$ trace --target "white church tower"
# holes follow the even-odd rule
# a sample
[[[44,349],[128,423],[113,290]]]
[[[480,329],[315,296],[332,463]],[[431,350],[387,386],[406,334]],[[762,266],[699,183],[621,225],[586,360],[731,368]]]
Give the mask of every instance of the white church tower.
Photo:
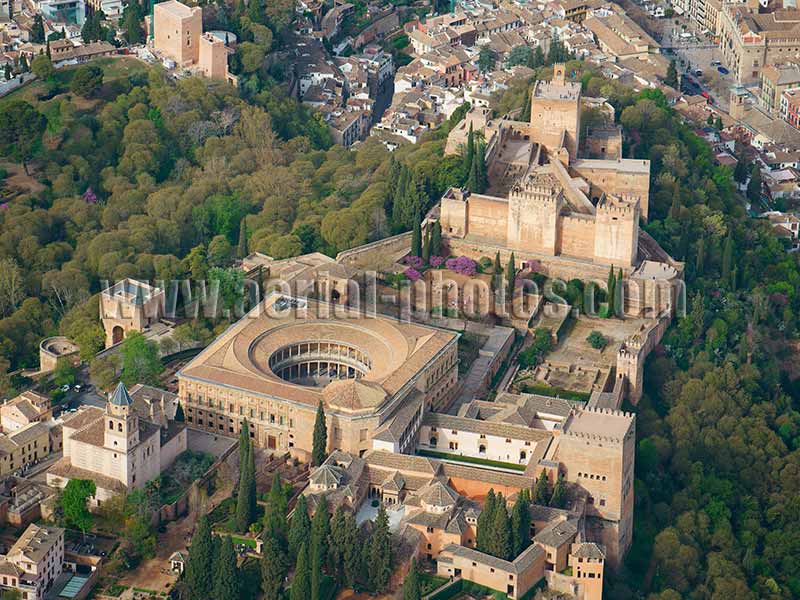
[[[132,400],[124,384],[120,382],[109,398],[106,408],[105,447],[125,453],[139,444],[139,420],[132,410]]]

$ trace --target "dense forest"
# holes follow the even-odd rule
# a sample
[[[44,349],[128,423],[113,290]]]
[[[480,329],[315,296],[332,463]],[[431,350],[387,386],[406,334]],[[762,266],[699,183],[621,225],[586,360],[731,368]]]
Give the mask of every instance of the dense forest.
[[[391,153],[373,139],[351,151],[334,146],[320,119],[272,84],[266,73],[241,91],[199,79],[170,80],[160,70],[108,60],[98,62],[104,75],[92,85],[71,85],[80,68],[61,70],[0,102],[0,137],[6,178],[0,210],[0,375],[0,393],[11,393],[14,381],[7,373],[36,365],[38,342],[59,331],[77,340],[87,358],[102,344],[95,298],[102,280],[131,276],[145,279],[204,278],[211,267],[227,265],[237,254],[257,250],[279,258],[317,250],[330,254],[408,228],[408,206],[427,207],[449,186],[465,180],[461,157],[443,157],[444,138],[461,113],[417,143]],[[686,262],[688,315],[673,326],[647,366],[645,398],[639,403],[635,541],[623,571],[607,578],[609,598],[770,599],[800,597],[800,405],[800,386],[795,385],[800,271],[766,223],[748,217],[729,170],[715,165],[710,149],[675,114],[658,91],[636,93],[573,62],[567,66],[583,83],[585,94],[608,98],[625,130],[626,154],[652,160],[651,220],[645,227],[675,258]],[[497,100],[497,112],[524,108],[531,80],[511,87]]]

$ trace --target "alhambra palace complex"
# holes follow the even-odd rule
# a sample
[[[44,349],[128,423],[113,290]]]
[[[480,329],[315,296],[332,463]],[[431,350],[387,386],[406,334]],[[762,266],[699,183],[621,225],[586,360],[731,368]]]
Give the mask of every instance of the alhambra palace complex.
[[[461,152],[471,129],[485,139],[489,188],[485,195],[451,187],[425,218],[425,229],[439,221],[450,255],[474,258],[515,255],[518,264],[534,264],[545,277],[599,282],[603,288],[611,265],[624,273],[624,318],[602,319],[574,313],[572,327],[562,328],[570,309],[559,321],[547,316],[555,306],[536,296],[525,319],[502,319],[497,327],[463,320],[459,328],[414,307],[400,319],[381,308],[381,292],[396,293],[395,306],[403,293],[390,287],[380,290],[377,312],[364,311],[351,283],[375,270],[399,272],[410,247],[410,234],[403,234],[340,253],[336,260],[317,253],[278,261],[257,252],[244,260],[242,268],[262,283],[280,279],[292,286],[290,294],[266,283],[264,300],[222,334],[178,372],[178,394],[188,426],[228,436],[236,436],[245,417],[257,447],[309,459],[316,411],[321,402],[326,416],[330,457],[312,473],[306,492],[311,508],[323,493],[332,507],[342,505],[354,511],[377,498],[399,513],[399,532],[413,537],[420,556],[434,561],[441,576],[461,577],[520,599],[540,582],[581,599],[600,600],[604,564],[616,569],[632,542],[634,495],[635,415],[620,410],[624,399],[635,404],[641,396],[643,364],[673,318],[684,266],[670,258],[639,225],[648,215],[650,162],[622,158],[622,130],[615,126],[583,131],[580,111],[590,105],[613,119],[613,109],[602,100],[581,97],[580,84],[568,81],[562,65],[556,65],[553,80],[537,82],[531,95],[531,122],[489,118],[488,110],[472,109],[448,136],[446,153]],[[532,505],[532,544],[511,562],[492,557],[475,549],[477,518],[487,491],[501,492],[513,503],[522,489],[532,490],[543,472],[552,487],[561,475],[569,490],[565,508]],[[117,345],[128,331],[157,328],[163,290],[128,279],[107,289],[101,299],[108,346]],[[556,345],[540,365],[525,370],[514,365],[515,339],[530,339],[530,330],[551,323]],[[481,326],[483,348],[466,373],[459,373],[461,336]],[[470,283],[445,270],[430,269],[442,288],[466,289]],[[610,341],[603,353],[588,347],[585,332],[600,328]],[[572,390],[585,401],[563,399],[558,390]]]

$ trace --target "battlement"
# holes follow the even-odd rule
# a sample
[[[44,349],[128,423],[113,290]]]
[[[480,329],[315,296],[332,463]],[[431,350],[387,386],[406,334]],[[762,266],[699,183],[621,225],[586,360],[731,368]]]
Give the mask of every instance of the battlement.
[[[562,434],[568,437],[580,439],[592,442],[615,444],[622,444],[625,438],[621,438],[596,434],[577,431],[578,432],[566,431]]]
[[[634,216],[639,208],[639,198],[631,193],[625,193],[618,196],[607,194],[603,194],[597,205],[597,215],[604,214],[630,217]]]
[[[631,412],[609,408],[599,407],[585,407],[581,409],[582,412],[587,413],[599,414],[608,415],[625,418],[631,420],[635,417],[635,414]]]
[[[454,201],[466,202],[471,194],[470,190],[467,189],[457,188],[454,187],[447,190],[444,195],[443,199]]]

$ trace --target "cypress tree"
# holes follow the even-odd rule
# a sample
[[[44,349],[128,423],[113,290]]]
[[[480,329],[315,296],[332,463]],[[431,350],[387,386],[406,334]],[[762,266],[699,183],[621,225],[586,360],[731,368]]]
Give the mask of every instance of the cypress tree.
[[[564,508],[566,500],[566,491],[563,474],[560,473],[554,486],[553,493],[551,497],[549,505],[555,508]]]
[[[298,551],[294,575],[291,586],[289,600],[309,600],[311,589],[309,568],[308,561],[308,551],[305,541]]]
[[[474,193],[480,193],[479,176],[479,168],[478,166],[479,158],[477,154],[472,160],[465,185],[467,189]]]
[[[250,445],[248,440],[245,463],[240,470],[240,476],[237,497],[235,517],[235,523],[237,531],[241,533],[246,532],[252,522],[253,514],[251,507],[251,499],[255,486],[255,482],[253,478],[249,467],[251,450]]]
[[[393,233],[401,233],[404,229],[404,204],[406,200],[407,190],[411,184],[411,176],[410,172],[405,166],[401,166],[399,175],[392,200],[391,224]]]
[[[181,401],[179,401],[176,407],[175,415],[174,416],[174,420],[177,422],[184,422],[185,418],[184,411],[180,402]]]
[[[269,537],[273,538],[283,547],[288,547],[287,538],[288,537],[286,515],[288,505],[279,474],[276,472],[274,475],[271,488],[267,500],[267,504],[264,514],[264,524],[262,537]],[[257,508],[257,502],[254,497],[254,519]]]
[[[422,253],[421,255],[423,260],[426,264],[429,262],[431,254],[431,233],[430,228],[426,230],[422,247]]]
[[[288,537],[288,544],[289,558],[295,561],[300,548],[309,538],[311,530],[311,522],[308,515],[307,500],[306,496],[301,494],[298,499],[292,517]]]
[[[330,516],[326,497],[322,495],[314,513],[311,525],[311,548],[319,554],[320,565],[326,564],[328,538],[330,534]],[[315,559],[312,554],[312,561]]]
[[[470,124],[468,134],[466,150],[464,158],[463,167],[465,178],[469,179],[469,175],[472,169],[472,165],[475,154],[475,144],[473,126],[471,122]]]
[[[758,165],[754,165],[751,172],[751,178],[746,189],[746,195],[751,204],[757,204],[761,199],[762,181],[760,169]]]
[[[324,544],[319,540],[312,537],[310,549],[310,600],[320,600],[321,595],[323,574],[322,569],[324,563],[323,550]]]
[[[343,542],[342,548],[343,552],[343,580],[345,585],[349,588],[353,588],[357,581],[361,570],[361,551],[358,541],[358,530],[354,515],[349,514],[345,514],[344,529],[342,536]]]
[[[288,564],[286,555],[276,540],[269,537],[263,537],[262,559],[260,565],[262,589],[264,593],[265,600],[280,600],[284,594],[282,594],[284,581],[288,573]]]
[[[239,238],[238,240],[237,253],[239,258],[242,259],[246,257],[248,253],[247,230],[246,219],[242,218],[240,222]]]
[[[620,318],[624,317],[624,280],[622,268],[620,267],[618,271],[618,276],[615,281],[614,304],[614,309],[613,314]]]
[[[438,256],[442,256],[442,234],[441,225],[438,220],[432,225],[431,240],[431,255]]]
[[[320,399],[316,416],[313,433],[312,454],[312,466],[317,467],[321,465],[325,460],[327,456],[327,429],[323,405]]]
[[[488,178],[485,153],[485,144],[479,144],[477,151],[477,193],[484,193],[488,186]]]
[[[513,251],[509,258],[509,259],[505,275],[506,275],[507,293],[510,301],[511,299],[512,301],[515,287],[516,270],[515,263],[515,256]]]
[[[401,165],[393,155],[390,157],[387,192],[384,201],[384,209],[387,216],[391,216],[393,204],[395,198],[395,194],[401,173]]]
[[[185,569],[185,578],[190,598],[205,598],[210,596],[213,590],[213,584],[212,579],[214,559],[214,544],[212,539],[211,528],[207,517],[203,516],[200,520],[196,532],[192,538],[188,553],[188,557]]]
[[[239,574],[238,572],[236,555],[233,546],[232,540],[230,536],[225,536],[221,544],[221,548],[216,558],[214,572],[215,585],[214,588],[214,596],[215,600],[239,600],[241,594]]]
[[[531,522],[529,505],[530,501],[530,496],[528,490],[523,489],[519,494],[512,510],[511,520],[512,528],[512,538],[513,554],[512,558],[516,558],[522,551],[530,545],[530,522]]]
[[[494,513],[496,505],[496,497],[493,488],[488,491],[481,514],[478,516],[476,535],[476,548],[482,552],[487,552],[491,544],[493,523],[494,523]]]
[[[677,219],[680,215],[680,211],[682,204],[680,198],[680,187],[676,185],[673,195],[672,202],[669,212],[669,216],[673,219]]]
[[[705,266],[704,262],[705,260],[705,240],[702,236],[698,241],[697,246],[697,250],[695,266],[695,274],[698,276],[704,274]]]
[[[722,280],[727,283],[731,284],[731,273],[733,266],[733,241],[731,233],[729,232],[723,248],[722,265]]]
[[[491,288],[493,292],[501,288],[502,284],[502,268],[500,258],[500,254],[498,250],[495,256],[493,268],[493,274],[491,280]]]
[[[512,560],[512,529],[505,498],[499,493],[494,515],[492,549],[491,554],[504,560]]]
[[[418,211],[414,216],[411,245],[411,255],[417,257],[422,257],[422,238],[420,216]]]
[[[607,290],[608,316],[612,316],[615,306],[615,302],[614,298],[616,290],[616,281],[613,264],[609,272],[607,280]]]
[[[392,573],[392,558],[391,541],[388,523],[388,516],[382,503],[374,523],[374,528],[370,539],[368,559],[369,571],[369,580],[372,591],[380,594],[386,590]]]
[[[328,554],[327,558],[328,572],[335,577],[337,584],[340,585],[344,582],[344,547],[346,543],[345,537],[345,512],[343,506],[339,505],[334,512],[333,516],[330,523],[330,533],[328,541]]]
[[[249,449],[249,424],[246,418],[242,422],[239,435],[239,459],[240,471],[245,468],[247,461],[247,453]]]
[[[546,473],[543,470],[535,484],[533,498],[533,503],[542,506],[546,506],[550,496],[548,492],[548,482]]]
[[[412,558],[411,566],[404,579],[403,586],[403,600],[421,600],[421,592],[418,567],[417,566],[416,558]]]

